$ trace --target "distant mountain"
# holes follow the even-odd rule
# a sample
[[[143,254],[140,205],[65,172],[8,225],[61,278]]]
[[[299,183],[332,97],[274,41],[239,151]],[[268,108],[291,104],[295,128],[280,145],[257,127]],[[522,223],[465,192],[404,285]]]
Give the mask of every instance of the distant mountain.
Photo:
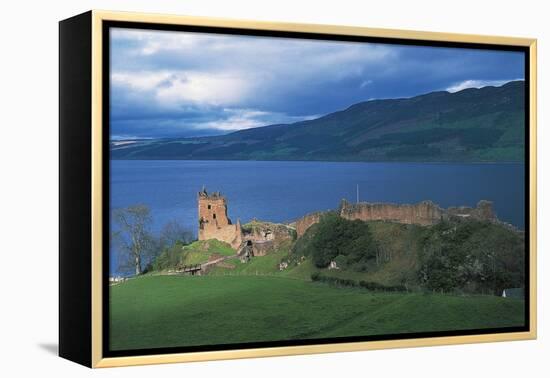
[[[443,91],[430,93],[410,98],[378,100],[357,103],[344,110],[332,113],[316,119],[289,124],[280,124],[243,130],[220,136],[111,142],[111,159],[174,159],[197,160],[307,160],[332,161],[524,161],[524,81],[513,81],[499,87],[472,88],[453,93]]]

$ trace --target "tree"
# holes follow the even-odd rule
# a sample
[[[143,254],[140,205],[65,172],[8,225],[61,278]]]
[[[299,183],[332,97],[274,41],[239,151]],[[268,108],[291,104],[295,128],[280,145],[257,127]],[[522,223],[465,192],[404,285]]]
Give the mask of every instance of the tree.
[[[341,217],[337,214],[331,214],[324,215],[321,220],[311,232],[314,232],[309,242],[303,243],[305,248],[298,247],[303,255],[312,255],[312,260],[316,267],[323,268],[327,267],[334,259],[338,257],[339,263],[347,266],[354,270],[365,271],[372,261],[376,256],[378,246],[372,235],[367,223],[359,220],[348,220]]]
[[[524,287],[524,266],[525,262],[524,235],[500,225],[472,220],[454,222],[443,222],[425,231],[420,258],[421,268],[419,272],[419,278],[422,285],[429,289],[448,292],[457,290],[474,293],[491,293],[498,296],[506,288]]]
[[[172,220],[164,225],[160,233],[159,239],[160,249],[161,250],[172,247],[178,243],[185,244],[189,243],[193,240],[194,234],[189,230],[184,228],[180,223],[175,220]]]
[[[172,268],[179,264],[182,258],[182,248],[183,246],[192,242],[194,238],[193,232],[184,228],[181,224],[174,220],[172,220],[164,225],[159,234],[154,240],[155,245],[154,248],[156,253],[152,257],[150,268],[154,270],[160,270]]]
[[[113,221],[120,229],[114,230],[111,237],[112,241],[119,247],[120,256],[125,260],[123,265],[134,268],[136,276],[142,273],[142,265],[147,264],[153,254],[155,244],[150,229],[152,221],[150,210],[146,205],[139,204],[123,208],[114,210],[112,216]]]

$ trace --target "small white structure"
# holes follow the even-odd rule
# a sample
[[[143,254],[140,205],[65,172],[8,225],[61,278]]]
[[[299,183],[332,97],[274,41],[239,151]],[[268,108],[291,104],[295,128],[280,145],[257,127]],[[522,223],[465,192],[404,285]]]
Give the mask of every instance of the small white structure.
[[[337,269],[335,270],[340,269],[337,265],[335,261],[334,260],[330,262],[328,269],[331,270],[335,269]]]
[[[279,266],[279,270],[282,271],[288,268],[288,263],[284,261],[280,263]]]
[[[123,282],[127,279],[124,277],[118,276],[114,276],[116,277],[109,277],[109,283],[111,284],[115,284]]]

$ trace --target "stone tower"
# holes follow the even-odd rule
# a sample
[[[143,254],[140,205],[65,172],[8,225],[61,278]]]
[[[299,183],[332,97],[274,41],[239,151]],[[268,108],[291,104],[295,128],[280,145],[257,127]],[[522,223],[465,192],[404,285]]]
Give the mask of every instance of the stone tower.
[[[225,197],[218,192],[214,192],[209,195],[204,187],[198,194],[198,205],[199,227],[198,235],[200,240],[216,239],[228,243],[235,249],[239,247],[242,242],[242,230],[239,222],[234,226],[227,214],[227,203]]]

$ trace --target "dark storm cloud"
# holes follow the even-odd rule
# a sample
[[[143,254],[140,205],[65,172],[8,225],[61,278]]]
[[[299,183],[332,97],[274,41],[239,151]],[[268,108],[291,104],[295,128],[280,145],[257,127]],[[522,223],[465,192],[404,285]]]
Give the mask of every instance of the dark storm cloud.
[[[290,123],[332,112],[369,99],[407,97],[438,90],[456,91],[464,88],[503,84],[507,81],[524,78],[523,55],[519,53],[482,50],[441,48],[255,37],[114,29],[111,36],[111,123],[113,136],[152,137],[207,135],[277,123]]]

